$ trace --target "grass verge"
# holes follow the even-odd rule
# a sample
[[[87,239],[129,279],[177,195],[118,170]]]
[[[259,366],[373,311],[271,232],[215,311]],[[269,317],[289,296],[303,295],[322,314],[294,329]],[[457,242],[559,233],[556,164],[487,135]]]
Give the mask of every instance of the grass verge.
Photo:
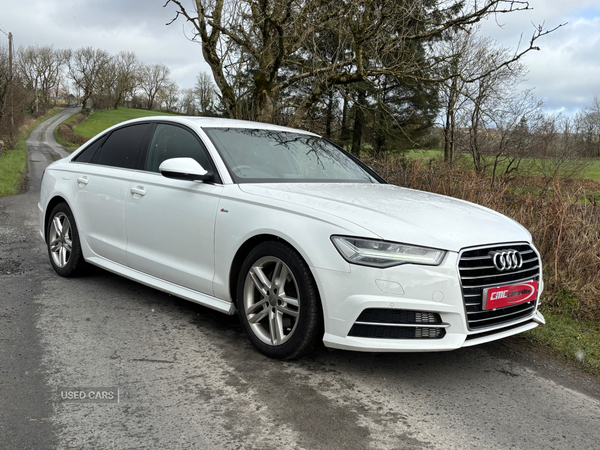
[[[559,358],[600,378],[600,326],[593,321],[577,320],[565,314],[551,310],[547,305],[542,304],[540,309],[546,320],[546,324],[525,333],[524,337],[537,346],[542,345],[548,349]]]
[[[57,143],[61,145],[66,151],[71,152],[77,149],[79,145],[69,142],[64,139],[63,138],[58,131],[59,127],[58,126],[53,130],[53,134]],[[77,120],[79,114],[75,114],[63,122],[62,123],[68,124]]]
[[[26,141],[30,134],[39,124],[57,114],[62,110],[58,108],[55,108],[47,114],[33,121],[31,121],[21,129],[16,148],[11,150],[5,150],[0,158],[0,197],[17,194],[21,188],[27,169]]]

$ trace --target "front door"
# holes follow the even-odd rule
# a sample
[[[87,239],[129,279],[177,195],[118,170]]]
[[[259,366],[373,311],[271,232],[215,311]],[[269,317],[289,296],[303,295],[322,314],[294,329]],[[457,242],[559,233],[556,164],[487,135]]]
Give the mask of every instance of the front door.
[[[145,164],[145,170],[134,172],[130,181],[126,204],[127,242],[127,263],[130,267],[163,280],[207,294],[213,295],[212,283],[214,271],[214,233],[215,219],[222,186],[216,184],[168,179],[159,174],[158,168],[165,159],[180,157],[193,157],[207,170],[214,170],[205,148],[194,133],[185,128],[169,124],[158,124],[151,142]]]

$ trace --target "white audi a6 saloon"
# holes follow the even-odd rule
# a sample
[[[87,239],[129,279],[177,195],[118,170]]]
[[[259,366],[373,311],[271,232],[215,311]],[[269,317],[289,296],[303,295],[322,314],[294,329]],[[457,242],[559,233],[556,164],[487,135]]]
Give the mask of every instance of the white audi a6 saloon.
[[[452,198],[390,185],[366,165],[330,142],[312,133],[268,124],[224,119],[174,116],[137,119],[121,123],[96,136],[70,156],[48,166],[43,177],[39,206],[39,227],[55,272],[66,277],[77,275],[87,262],[160,290],[228,314],[237,314],[252,344],[263,354],[280,359],[297,359],[319,346],[364,351],[441,351],[475,345],[523,332],[545,322],[537,307],[543,287],[541,260],[528,231],[516,222],[487,208]]]

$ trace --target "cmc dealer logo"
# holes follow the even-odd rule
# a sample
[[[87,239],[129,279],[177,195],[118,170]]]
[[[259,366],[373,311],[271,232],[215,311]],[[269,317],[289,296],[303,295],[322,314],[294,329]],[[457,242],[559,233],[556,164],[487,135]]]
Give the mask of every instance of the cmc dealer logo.
[[[85,388],[77,387],[75,388],[57,388],[57,394],[58,400],[62,402],[93,403],[119,403],[129,396],[127,393],[123,391],[118,387],[111,388],[103,387],[98,388],[94,387],[87,387]]]
[[[532,293],[534,293],[534,289],[532,288],[526,288],[516,291],[512,292],[508,290],[493,292],[490,297],[490,300],[496,300],[514,297],[521,297],[521,301],[526,301],[530,298]],[[527,296],[523,298],[522,296]]]

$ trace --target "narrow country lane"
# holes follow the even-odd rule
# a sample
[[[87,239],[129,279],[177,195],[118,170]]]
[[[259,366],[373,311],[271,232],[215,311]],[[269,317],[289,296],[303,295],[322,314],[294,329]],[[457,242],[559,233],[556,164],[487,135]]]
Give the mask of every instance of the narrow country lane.
[[[37,204],[40,177],[45,166],[65,153],[52,139],[52,131],[61,118],[41,125],[28,140],[29,192],[0,200],[0,449],[345,449],[597,449],[600,441],[600,387],[597,381],[530,350],[521,338],[445,353],[382,354],[324,350],[298,362],[272,361],[257,353],[246,339],[237,320],[95,268],[82,278],[65,279],[56,275],[49,264],[45,247],[37,229]],[[64,401],[58,392],[63,388],[118,389],[120,396],[117,401],[94,402]]]
[[[43,243],[37,231],[37,204],[42,173],[48,164],[69,154],[54,140],[53,131],[56,126],[70,116],[80,111],[80,108],[66,109],[37,127],[27,140],[28,156],[27,192],[13,197],[0,198],[0,448],[12,449],[27,448],[54,448],[56,442],[51,421],[52,405],[46,374],[42,363],[44,356],[37,324],[40,313],[40,304],[34,300],[41,289],[41,277],[51,275],[43,249]]]

